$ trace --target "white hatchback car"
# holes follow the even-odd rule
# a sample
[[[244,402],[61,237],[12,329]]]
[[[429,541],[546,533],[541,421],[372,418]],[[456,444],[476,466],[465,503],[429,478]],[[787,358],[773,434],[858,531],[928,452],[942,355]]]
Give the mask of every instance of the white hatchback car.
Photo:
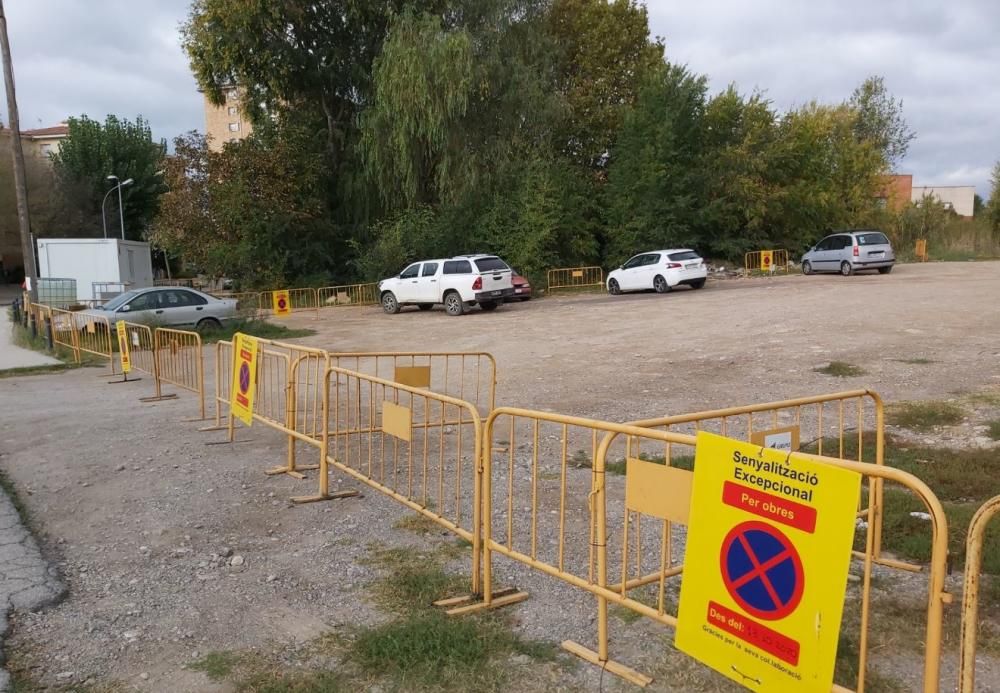
[[[397,276],[385,279],[378,283],[381,304],[385,313],[396,314],[404,305],[416,305],[422,310],[429,310],[436,304],[444,304],[446,312],[453,316],[463,315],[468,308],[478,304],[485,311],[492,311],[515,294],[512,282],[512,269],[498,257],[490,255],[463,255],[448,259],[439,259],[417,262],[408,266]]]
[[[639,254],[631,258],[619,268],[609,273],[606,284],[609,293],[615,295],[630,291],[640,291],[652,289],[659,293],[666,293],[678,285],[687,285],[694,289],[700,289],[705,285],[707,277],[707,268],[702,258],[691,249],[671,249],[655,251]]]

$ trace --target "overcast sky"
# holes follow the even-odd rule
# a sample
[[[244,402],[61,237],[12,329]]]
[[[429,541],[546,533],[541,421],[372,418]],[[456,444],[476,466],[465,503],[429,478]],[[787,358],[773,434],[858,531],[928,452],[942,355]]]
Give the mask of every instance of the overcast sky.
[[[918,136],[900,169],[915,174],[915,184],[975,184],[985,195],[992,165],[1000,156],[1000,129],[995,125],[1000,99],[1000,80],[996,68],[1000,63],[1000,2],[993,0],[708,0],[648,0],[652,33],[665,39],[667,58],[709,76],[713,92],[734,82],[742,92],[762,89],[780,110],[811,101],[840,102],[869,74],[883,74],[891,91],[904,101],[906,117]],[[189,0],[6,0],[23,128],[52,125],[70,115],[85,113],[100,120],[108,113],[131,117],[140,113],[151,122],[155,136],[169,139],[188,130],[204,128],[202,102],[179,42],[178,25],[186,15]]]

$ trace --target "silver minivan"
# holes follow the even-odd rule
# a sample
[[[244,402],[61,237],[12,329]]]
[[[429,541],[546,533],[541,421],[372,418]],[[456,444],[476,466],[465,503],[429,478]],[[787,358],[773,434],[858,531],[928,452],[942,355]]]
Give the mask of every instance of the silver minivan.
[[[802,272],[807,275],[819,272],[838,272],[847,277],[859,270],[877,270],[881,275],[890,273],[895,262],[894,253],[889,240],[884,233],[876,230],[855,230],[835,233],[824,238],[801,257]]]

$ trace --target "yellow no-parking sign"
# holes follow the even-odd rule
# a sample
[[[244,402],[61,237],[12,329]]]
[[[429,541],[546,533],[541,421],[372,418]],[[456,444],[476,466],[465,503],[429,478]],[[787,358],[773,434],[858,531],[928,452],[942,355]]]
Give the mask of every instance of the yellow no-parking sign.
[[[862,475],[793,453],[775,450],[702,432],[698,434],[690,513],[675,644],[681,650],[751,690],[828,692],[831,688]]]
[[[256,387],[258,343],[256,338],[240,333],[235,333],[233,340],[233,363],[232,384],[230,401],[232,414],[248,426],[252,425],[252,420]]]
[[[289,291],[287,290],[278,290],[273,292],[273,310],[276,315],[288,315],[291,311],[291,305]]]
[[[769,250],[764,250],[766,251],[761,251],[761,266],[763,271],[771,271],[773,268],[773,251]]]
[[[130,350],[127,332],[127,327],[124,320],[119,320],[116,324],[117,334],[119,345],[119,349],[122,372],[126,374],[131,371]]]

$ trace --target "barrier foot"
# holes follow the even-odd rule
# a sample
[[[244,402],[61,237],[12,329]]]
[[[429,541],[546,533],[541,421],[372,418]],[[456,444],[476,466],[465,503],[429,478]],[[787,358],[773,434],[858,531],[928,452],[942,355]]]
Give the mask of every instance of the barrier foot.
[[[596,652],[573,641],[565,641],[561,643],[563,649],[627,681],[643,688],[651,684],[654,679],[612,660],[601,661]]]
[[[441,599],[433,602],[432,605],[439,607],[451,607],[476,601],[481,598],[481,595],[471,593],[463,595]],[[502,597],[517,592],[516,588],[512,587],[510,588],[504,588],[493,592],[493,598]]]
[[[292,497],[290,502],[297,504],[301,504],[319,502],[344,498],[360,496],[359,492],[354,489],[349,491],[342,491],[324,495],[304,496]]]
[[[270,476],[282,474],[286,474],[292,477],[300,480],[305,478],[305,475],[296,470],[314,470],[319,468],[319,464],[316,465],[305,465],[292,469],[287,466],[280,466],[265,470],[265,474]]]
[[[172,400],[178,397],[176,393],[172,393],[170,394],[157,396],[141,397],[138,399],[142,402],[154,402],[166,400]]]
[[[197,417],[195,418],[187,418],[181,419],[182,422],[189,423],[210,420],[211,417]]]
[[[130,383],[137,382],[143,380],[140,378],[134,378],[130,380],[126,376],[123,380],[107,381],[107,384],[115,384]]]
[[[203,427],[196,429],[200,432],[207,432],[224,430],[228,430],[228,426],[224,425],[220,425],[214,426]]]
[[[523,592],[513,589],[501,590],[494,593],[494,597],[488,605],[485,601],[480,601],[462,606],[458,606],[446,610],[446,614],[454,616],[477,612],[479,611],[499,608],[520,602],[528,599],[529,595],[527,592]],[[458,598],[457,603],[462,603],[469,600],[469,598]],[[435,602],[435,605],[446,606],[439,602]],[[453,600],[441,600],[441,602],[448,602]]]

